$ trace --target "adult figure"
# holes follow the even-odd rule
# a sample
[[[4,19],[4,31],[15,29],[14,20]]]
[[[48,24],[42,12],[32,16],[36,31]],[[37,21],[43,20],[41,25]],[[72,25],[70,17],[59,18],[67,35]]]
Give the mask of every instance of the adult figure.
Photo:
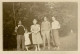
[[[35,50],[38,51],[36,50],[40,50],[40,44],[42,44],[42,39],[40,33],[40,26],[41,25],[37,24],[37,20],[35,18],[33,21],[33,25],[31,25],[32,38],[32,41],[35,46]]]
[[[52,30],[53,42],[55,46],[55,47],[59,48],[59,44],[60,44],[59,40],[59,36],[58,29],[60,29],[60,25],[59,22],[54,18],[56,17],[52,17],[52,21],[51,26],[52,24]]]
[[[47,17],[44,17],[44,20],[41,24],[41,32],[43,39],[43,45],[44,45],[43,49],[45,49],[46,41],[47,38],[48,45],[48,49],[50,49],[50,30],[51,28],[50,23],[47,19]]]
[[[21,21],[19,21],[18,26],[18,28],[17,26],[15,31],[17,32],[17,50],[19,51],[20,50],[24,50],[25,44],[24,46],[25,42],[24,43],[25,39],[24,36],[25,30],[24,26],[23,26]],[[21,47],[22,45],[22,49]]]

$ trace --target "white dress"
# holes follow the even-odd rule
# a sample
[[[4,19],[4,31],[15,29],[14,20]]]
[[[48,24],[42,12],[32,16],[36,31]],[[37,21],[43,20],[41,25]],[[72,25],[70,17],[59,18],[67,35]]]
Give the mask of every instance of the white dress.
[[[25,39],[25,45],[27,45],[31,44],[29,36],[29,33],[24,33]]]

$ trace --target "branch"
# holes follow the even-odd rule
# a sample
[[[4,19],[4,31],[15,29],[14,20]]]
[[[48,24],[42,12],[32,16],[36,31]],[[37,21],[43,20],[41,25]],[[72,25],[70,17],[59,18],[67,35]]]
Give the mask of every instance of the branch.
[[[16,21],[15,14],[14,3],[13,1],[13,15],[15,16],[13,16],[15,23],[15,27],[16,25]]]

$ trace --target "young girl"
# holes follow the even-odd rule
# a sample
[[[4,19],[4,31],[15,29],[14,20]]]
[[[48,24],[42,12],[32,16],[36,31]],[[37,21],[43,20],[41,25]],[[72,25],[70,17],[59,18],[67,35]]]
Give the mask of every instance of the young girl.
[[[31,34],[31,32],[28,32],[26,28],[24,35],[25,37],[25,47],[27,50],[28,52],[28,45],[32,44],[31,43],[29,38],[29,34]]]
[[[37,24],[37,20],[35,18],[33,21],[33,25],[31,27],[32,37],[32,41],[35,46],[35,50],[38,51],[36,50],[40,50],[40,44],[42,43],[42,39],[39,31],[40,31],[40,26],[41,25]]]

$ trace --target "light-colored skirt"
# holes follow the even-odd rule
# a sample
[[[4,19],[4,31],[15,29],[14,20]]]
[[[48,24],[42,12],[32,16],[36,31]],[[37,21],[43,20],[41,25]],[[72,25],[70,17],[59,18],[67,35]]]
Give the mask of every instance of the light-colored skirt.
[[[25,37],[25,45],[30,45],[31,44],[30,40],[29,35],[26,34]]]
[[[39,32],[37,33],[32,33],[32,40],[33,44],[42,44],[42,39],[40,33]]]

